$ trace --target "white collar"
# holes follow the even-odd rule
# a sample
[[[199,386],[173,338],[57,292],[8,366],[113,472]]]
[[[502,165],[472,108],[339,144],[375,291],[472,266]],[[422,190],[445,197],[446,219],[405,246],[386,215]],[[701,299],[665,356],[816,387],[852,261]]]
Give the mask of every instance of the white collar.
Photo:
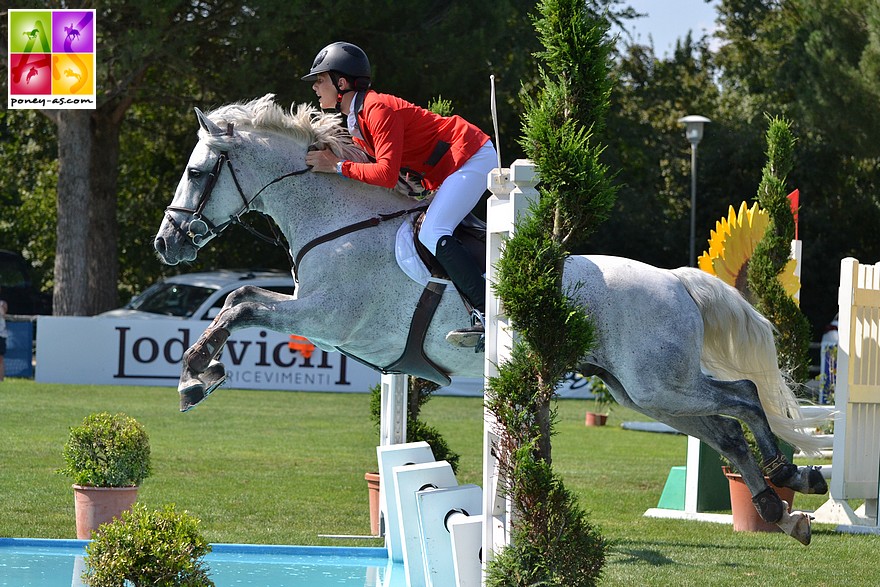
[[[364,140],[357,123],[357,114],[352,107],[352,109],[347,116],[347,124],[350,135],[359,139]]]

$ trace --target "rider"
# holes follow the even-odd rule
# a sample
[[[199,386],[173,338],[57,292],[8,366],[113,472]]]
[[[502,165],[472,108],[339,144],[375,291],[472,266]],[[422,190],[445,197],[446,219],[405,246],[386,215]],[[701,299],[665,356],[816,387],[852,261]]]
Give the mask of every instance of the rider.
[[[329,150],[310,151],[305,162],[318,172],[333,173],[375,185],[392,188],[397,184],[401,171],[421,175],[425,188],[436,191],[424,217],[418,239],[439,261],[457,288],[475,310],[471,327],[451,331],[446,340],[457,346],[478,346],[484,333],[483,316],[485,309],[485,279],[477,265],[452,232],[479,201],[486,188],[486,176],[497,164],[497,155],[488,135],[459,116],[443,117],[397,97],[371,90],[371,69],[367,54],[357,46],[346,42],[334,42],[318,53],[308,74],[301,79],[311,82],[323,109],[334,109],[346,116],[348,129],[355,142],[365,150],[375,162],[364,163],[342,160]]]

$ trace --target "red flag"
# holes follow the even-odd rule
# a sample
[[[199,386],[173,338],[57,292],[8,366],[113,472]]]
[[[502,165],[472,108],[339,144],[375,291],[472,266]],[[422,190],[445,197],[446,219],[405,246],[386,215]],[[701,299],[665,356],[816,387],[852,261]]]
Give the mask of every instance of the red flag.
[[[790,201],[792,211],[794,218],[795,230],[795,234],[794,239],[799,241],[798,232],[798,221],[799,199],[799,191],[800,190],[796,189],[787,196]]]

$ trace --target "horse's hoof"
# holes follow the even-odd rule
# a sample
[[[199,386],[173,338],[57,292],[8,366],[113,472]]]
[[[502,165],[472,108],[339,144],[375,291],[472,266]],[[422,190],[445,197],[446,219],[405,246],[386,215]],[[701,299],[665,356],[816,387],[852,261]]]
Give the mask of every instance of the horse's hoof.
[[[782,518],[776,523],[785,533],[794,538],[804,545],[809,545],[811,541],[811,517],[805,513],[796,511],[789,514],[786,510]],[[785,505],[787,511],[788,506],[787,502],[783,502]]]
[[[194,384],[179,390],[180,400],[180,412],[186,412],[193,408],[207,397],[205,385],[198,381]]]
[[[206,331],[203,335],[191,348],[187,350],[184,356],[184,363],[193,371],[197,373],[201,373],[205,371],[220,352],[223,346],[230,335],[229,331],[223,328],[219,328],[212,331]]]
[[[180,411],[185,412],[195,407],[205,399],[215,390],[223,384],[227,379],[224,366],[217,361],[213,361],[205,371],[197,377],[193,378],[181,383],[178,389],[180,397]]]
[[[226,381],[227,378],[223,364],[217,361],[212,361],[212,362],[203,374],[198,375],[200,380],[205,386],[206,390],[204,396],[209,395]]]

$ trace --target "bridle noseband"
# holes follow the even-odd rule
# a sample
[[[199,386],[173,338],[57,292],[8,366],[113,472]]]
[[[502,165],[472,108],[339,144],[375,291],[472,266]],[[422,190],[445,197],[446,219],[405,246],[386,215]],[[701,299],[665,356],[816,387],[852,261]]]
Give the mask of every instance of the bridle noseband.
[[[281,238],[276,234],[273,238],[266,237],[241,221],[241,216],[251,211],[251,205],[264,190],[278,182],[287,178],[304,174],[311,170],[310,166],[279,176],[262,187],[250,199],[245,195],[230,160],[228,151],[221,151],[218,158],[209,174],[202,192],[198,200],[195,208],[190,208],[173,205],[166,207],[166,217],[174,228],[182,235],[190,240],[194,246],[199,247],[212,238],[219,235],[231,224],[239,224],[253,234],[267,242],[278,244]],[[203,216],[203,212],[209,200],[224,164],[229,170],[235,186],[242,200],[242,206],[237,213],[230,215],[229,219],[216,226],[211,220]],[[171,212],[181,212],[193,216],[185,230],[183,224],[177,222]],[[232,136],[233,130],[233,123],[228,123],[226,136]]]

